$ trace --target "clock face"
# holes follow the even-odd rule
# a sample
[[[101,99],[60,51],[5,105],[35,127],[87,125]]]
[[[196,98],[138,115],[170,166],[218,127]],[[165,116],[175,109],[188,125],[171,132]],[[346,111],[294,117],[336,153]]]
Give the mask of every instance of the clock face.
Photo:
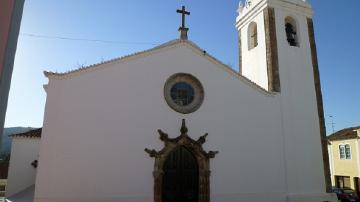
[[[164,88],[164,96],[167,103],[172,109],[180,113],[186,114],[191,113],[197,110],[201,105],[203,101],[204,95],[204,91],[202,86],[199,80],[193,76],[189,74],[182,73],[178,73],[171,76],[166,82]]]

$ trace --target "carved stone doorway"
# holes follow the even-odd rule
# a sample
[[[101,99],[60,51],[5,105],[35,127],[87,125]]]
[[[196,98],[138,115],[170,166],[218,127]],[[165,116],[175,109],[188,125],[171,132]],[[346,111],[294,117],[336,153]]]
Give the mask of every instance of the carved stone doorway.
[[[180,128],[181,135],[175,138],[169,138],[168,134],[165,133],[159,129],[160,138],[164,143],[164,148],[159,151],[147,149],[144,150],[151,156],[155,158],[154,171],[153,170],[154,180],[154,202],[210,202],[210,159],[215,157],[218,152],[216,151],[211,151],[207,152],[203,150],[202,146],[205,142],[208,134],[201,136],[198,140],[194,140],[187,135],[188,130],[183,119],[181,129]],[[187,179],[179,179],[182,177]]]
[[[164,164],[163,172],[164,172],[163,178],[162,193],[162,202],[198,202],[198,177],[199,179],[197,160],[189,150],[182,146],[171,152],[167,158]]]

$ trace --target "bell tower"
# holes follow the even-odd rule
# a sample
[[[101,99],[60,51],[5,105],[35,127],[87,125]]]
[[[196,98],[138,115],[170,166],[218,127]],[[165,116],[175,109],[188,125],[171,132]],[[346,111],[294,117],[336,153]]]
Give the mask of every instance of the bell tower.
[[[309,41],[304,39],[306,38],[307,18],[311,19],[313,12],[311,6],[304,0],[247,0],[244,2],[240,2],[238,10],[239,15],[236,20],[236,27],[239,33],[239,42],[241,74],[265,89],[272,92],[281,92],[281,78],[280,71],[284,68],[290,69],[288,61],[294,64],[299,63],[303,63],[303,59],[302,51],[307,51],[310,53]]]
[[[239,54],[240,74],[270,92],[275,92],[280,102],[284,139],[284,149],[286,162],[288,191],[295,190],[299,187],[307,187],[307,184],[315,184],[314,178],[325,183],[315,189],[329,191],[331,187],[330,174],[328,163],[327,147],[319,73],[312,17],[313,13],[311,5],[305,0],[248,0],[239,3],[238,14],[236,25],[239,35]],[[300,164],[304,165],[310,162],[317,169],[307,170],[310,175],[299,178],[293,177],[306,171],[297,169],[295,165]],[[306,149],[303,145],[316,151],[312,157],[305,157]],[[316,159],[324,159],[317,166]]]

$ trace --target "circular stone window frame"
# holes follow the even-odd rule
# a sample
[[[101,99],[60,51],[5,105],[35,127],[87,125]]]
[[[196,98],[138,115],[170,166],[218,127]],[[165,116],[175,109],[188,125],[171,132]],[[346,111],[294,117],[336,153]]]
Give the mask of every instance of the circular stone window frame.
[[[168,78],[164,86],[164,96],[166,101],[170,108],[171,108],[177,112],[184,114],[188,114],[194,112],[199,109],[203,102],[204,96],[204,90],[202,85],[200,81],[194,76],[190,74],[184,73],[176,73]],[[183,82],[186,83],[191,86],[194,90],[194,97],[192,102],[187,105],[183,106],[180,105],[174,102],[171,96],[171,90],[174,85],[179,82]]]

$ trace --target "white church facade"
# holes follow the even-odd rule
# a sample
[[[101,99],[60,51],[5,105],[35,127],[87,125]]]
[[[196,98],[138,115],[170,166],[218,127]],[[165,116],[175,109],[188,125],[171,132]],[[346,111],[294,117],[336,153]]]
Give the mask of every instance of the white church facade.
[[[336,201],[336,196],[327,193],[328,185],[328,172],[326,148],[320,87],[312,20],[313,13],[310,4],[303,0],[251,0],[240,6],[236,26],[239,32],[239,43],[241,71],[237,72],[210,55],[187,38],[187,27],[180,27],[181,37],[149,50],[65,73],[44,72],[50,81],[45,87],[47,95],[35,189],[34,202],[201,202],[313,202]],[[184,9],[178,12],[188,14]]]

